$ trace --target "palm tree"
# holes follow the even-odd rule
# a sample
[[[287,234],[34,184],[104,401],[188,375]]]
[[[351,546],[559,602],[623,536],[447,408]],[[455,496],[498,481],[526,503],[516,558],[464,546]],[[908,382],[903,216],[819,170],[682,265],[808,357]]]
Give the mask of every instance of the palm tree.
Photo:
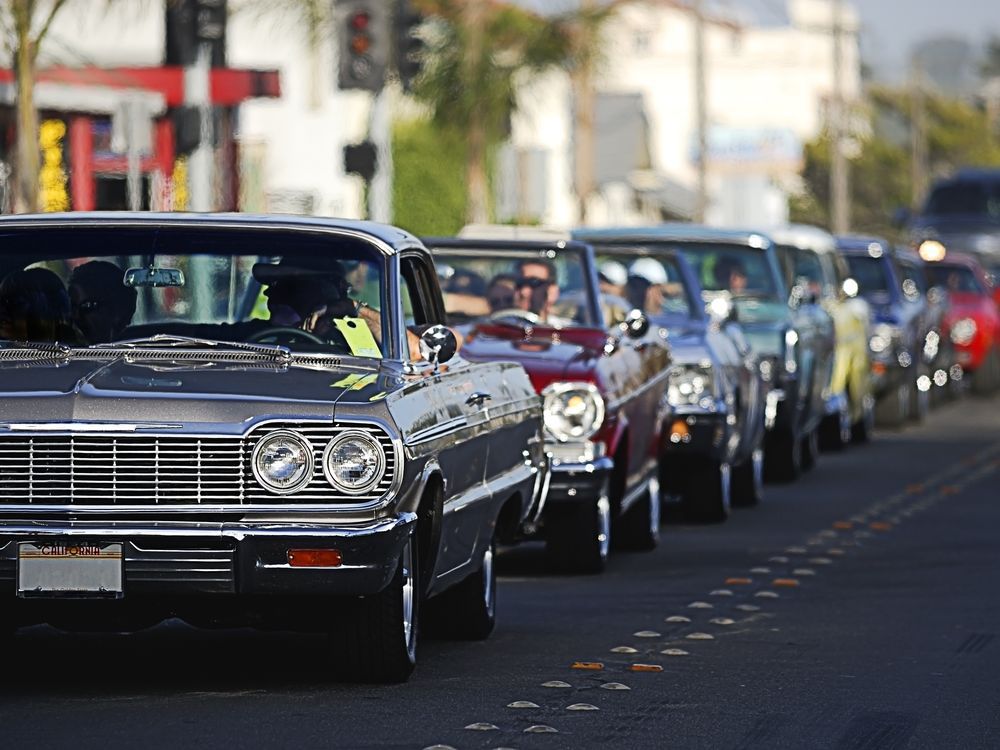
[[[466,143],[466,171],[468,195],[468,221],[476,223],[487,222],[489,215],[489,187],[487,175],[487,158],[490,150],[507,136],[512,115],[517,111],[517,89],[528,76],[558,67],[573,71],[586,64],[588,72],[595,57],[594,46],[600,43],[594,30],[612,12],[613,4],[599,6],[587,2],[577,11],[550,17],[543,17],[515,5],[494,0],[415,0],[414,5],[429,18],[424,71],[417,83],[415,94],[430,107],[434,122],[440,127],[456,131]]]
[[[14,171],[14,206],[16,211],[38,211],[39,197],[40,150],[38,141],[39,123],[34,100],[34,91],[38,53],[54,19],[65,4],[67,0],[55,0],[45,3],[34,0],[10,0],[0,7],[0,23],[4,32],[6,45],[12,57],[15,72],[16,148]]]

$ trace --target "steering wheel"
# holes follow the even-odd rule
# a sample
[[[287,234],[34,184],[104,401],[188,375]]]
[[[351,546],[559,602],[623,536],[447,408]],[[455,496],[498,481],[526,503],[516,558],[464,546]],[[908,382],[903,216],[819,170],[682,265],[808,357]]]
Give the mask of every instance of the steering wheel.
[[[494,312],[490,315],[489,320],[501,320],[511,318],[524,321],[530,324],[536,325],[542,322],[540,317],[535,313],[517,308],[508,308]]]
[[[312,332],[289,326],[276,326],[259,331],[246,338],[247,343],[258,343],[278,345],[288,345],[305,342],[326,346],[327,342]]]

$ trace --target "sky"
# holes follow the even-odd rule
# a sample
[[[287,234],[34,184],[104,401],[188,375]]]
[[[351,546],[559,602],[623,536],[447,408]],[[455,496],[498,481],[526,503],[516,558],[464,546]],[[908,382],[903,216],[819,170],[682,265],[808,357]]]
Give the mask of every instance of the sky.
[[[996,0],[843,0],[853,4],[859,11],[862,25],[861,40],[862,57],[879,79],[897,82],[905,75],[911,46],[929,37],[952,35],[965,37],[978,48],[992,35],[1000,36],[1000,9]],[[706,5],[729,10],[741,15],[746,14],[761,23],[774,24],[787,22],[785,0],[706,0]],[[576,5],[578,0],[516,0],[522,4],[544,12],[557,12]]]

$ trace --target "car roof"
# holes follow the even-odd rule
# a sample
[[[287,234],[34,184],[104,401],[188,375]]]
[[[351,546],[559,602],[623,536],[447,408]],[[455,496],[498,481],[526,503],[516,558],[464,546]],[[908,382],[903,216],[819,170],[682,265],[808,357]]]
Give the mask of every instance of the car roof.
[[[828,232],[818,227],[804,224],[790,224],[767,229],[768,236],[777,244],[788,245],[821,253],[831,253],[836,251],[836,239]]]
[[[154,228],[158,227],[274,229],[296,230],[362,236],[370,240],[387,254],[412,247],[421,248],[421,243],[415,236],[395,226],[375,222],[327,217],[275,214],[155,212],[68,212],[64,213],[24,214],[0,216],[0,231],[44,228],[70,228],[74,227],[103,228],[125,227],[138,228]]]
[[[525,240],[543,242],[550,242],[567,241],[572,239],[569,230],[551,227],[516,225],[470,224],[465,226],[458,232],[457,237],[465,239],[482,240]]]
[[[573,229],[572,236],[576,239],[591,242],[596,242],[617,240],[628,241],[696,243],[717,243],[738,244],[759,248],[769,246],[772,242],[765,233],[736,229],[723,229],[696,224],[678,223],[667,223],[658,225],[630,227],[616,227],[597,229],[583,228]]]
[[[525,250],[572,250],[577,251],[589,247],[587,243],[566,239],[520,239],[516,238],[506,239],[466,237],[440,237],[428,236],[420,239],[429,249],[458,249],[474,251],[479,250],[483,251],[512,250],[518,249]]]

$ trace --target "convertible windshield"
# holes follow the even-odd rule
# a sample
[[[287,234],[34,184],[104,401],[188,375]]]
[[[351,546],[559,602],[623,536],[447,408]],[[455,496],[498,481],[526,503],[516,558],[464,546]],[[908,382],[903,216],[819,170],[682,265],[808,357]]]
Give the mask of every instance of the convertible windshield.
[[[648,255],[625,249],[598,248],[598,273],[602,294],[607,297],[624,299],[630,308],[639,309],[650,315],[670,315],[688,317],[693,315],[691,297],[677,260],[668,256]]]
[[[703,289],[708,292],[729,291],[735,299],[753,298],[776,302],[781,302],[775,275],[765,250],[741,245],[707,244],[689,244],[681,247],[685,256],[693,267]]]
[[[380,357],[385,353],[382,343],[388,339],[379,310],[383,305],[382,261],[377,251],[359,242],[341,247],[329,242],[308,249],[302,242],[275,243],[270,237],[257,248],[251,234],[234,233],[230,244],[213,237],[201,253],[197,236],[192,237],[187,252],[174,243],[150,235],[148,244],[112,241],[114,234],[106,232],[105,248],[120,251],[114,254],[68,254],[59,250],[74,248],[74,242],[54,243],[51,249],[41,240],[35,253],[0,256],[0,339],[10,342],[91,346],[133,341],[132,347],[156,336],[180,347],[189,338],[191,346],[219,341],[281,345],[297,351]],[[84,250],[101,243],[80,241]],[[166,246],[166,252],[156,252],[157,244]]]
[[[594,297],[595,293],[588,280],[586,260],[582,252],[567,250],[557,252],[550,250],[498,249],[493,247],[476,251],[445,249],[435,250],[435,261],[450,324],[459,326],[492,320],[499,321],[539,323],[559,328],[575,326],[596,326]]]

